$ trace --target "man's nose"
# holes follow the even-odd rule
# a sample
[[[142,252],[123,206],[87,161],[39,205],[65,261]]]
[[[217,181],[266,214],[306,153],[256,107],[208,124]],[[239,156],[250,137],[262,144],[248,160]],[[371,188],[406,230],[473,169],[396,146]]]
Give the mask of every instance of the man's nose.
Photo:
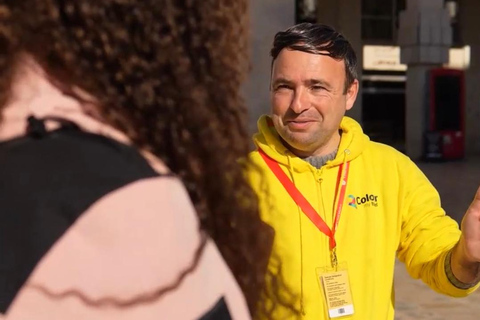
[[[300,88],[301,89],[296,89],[294,94],[293,99],[291,102],[290,108],[296,113],[298,114],[302,112],[307,109],[309,105],[308,94],[305,90]]]

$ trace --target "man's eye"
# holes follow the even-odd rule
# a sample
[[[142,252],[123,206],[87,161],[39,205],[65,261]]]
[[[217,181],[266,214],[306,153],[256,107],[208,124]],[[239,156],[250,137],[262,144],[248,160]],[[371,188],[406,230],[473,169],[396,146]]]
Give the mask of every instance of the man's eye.
[[[276,88],[276,90],[289,89],[291,88],[287,85],[283,84],[284,85],[278,85]]]
[[[312,90],[319,91],[320,90],[324,90],[325,88],[321,86],[312,86],[312,88],[311,86]]]

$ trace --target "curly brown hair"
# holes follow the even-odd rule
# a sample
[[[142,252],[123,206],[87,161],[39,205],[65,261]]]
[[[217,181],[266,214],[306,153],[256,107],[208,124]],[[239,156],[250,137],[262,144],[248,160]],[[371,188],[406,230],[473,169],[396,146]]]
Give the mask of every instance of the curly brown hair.
[[[150,151],[161,159],[184,183],[196,208],[203,229],[215,242],[243,291],[247,300],[251,313],[269,318],[277,305],[287,306],[296,315],[291,296],[282,284],[280,268],[266,268],[271,249],[273,233],[260,219],[257,206],[257,200],[243,173],[245,163],[237,161],[246,156],[249,150],[248,137],[246,130],[246,111],[239,89],[248,69],[247,44],[247,0],[241,0],[23,0],[0,0],[0,105],[6,104],[15,60],[21,54],[32,56],[56,83],[61,83],[62,90],[80,99],[75,93],[80,88],[94,97],[104,121],[127,134],[136,147]],[[181,274],[180,280],[189,272],[190,268]]]

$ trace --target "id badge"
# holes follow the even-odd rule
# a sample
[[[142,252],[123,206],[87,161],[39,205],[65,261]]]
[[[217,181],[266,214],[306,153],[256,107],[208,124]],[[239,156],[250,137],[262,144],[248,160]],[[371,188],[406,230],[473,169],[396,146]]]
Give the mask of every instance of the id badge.
[[[346,264],[341,264],[336,268],[317,268],[317,274],[318,280],[326,299],[328,311],[330,319],[353,315],[354,313],[354,308],[349,278],[348,269],[346,268]]]

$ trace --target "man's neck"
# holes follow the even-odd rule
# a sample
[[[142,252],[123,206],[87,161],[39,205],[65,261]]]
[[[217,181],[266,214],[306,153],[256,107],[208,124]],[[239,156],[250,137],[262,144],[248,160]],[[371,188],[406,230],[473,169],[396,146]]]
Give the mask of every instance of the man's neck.
[[[324,166],[327,162],[332,160],[335,159],[338,150],[337,149],[332,152],[332,153],[322,156],[311,156],[304,158],[302,158],[303,160],[309,163],[314,167],[318,169],[319,169]]]

